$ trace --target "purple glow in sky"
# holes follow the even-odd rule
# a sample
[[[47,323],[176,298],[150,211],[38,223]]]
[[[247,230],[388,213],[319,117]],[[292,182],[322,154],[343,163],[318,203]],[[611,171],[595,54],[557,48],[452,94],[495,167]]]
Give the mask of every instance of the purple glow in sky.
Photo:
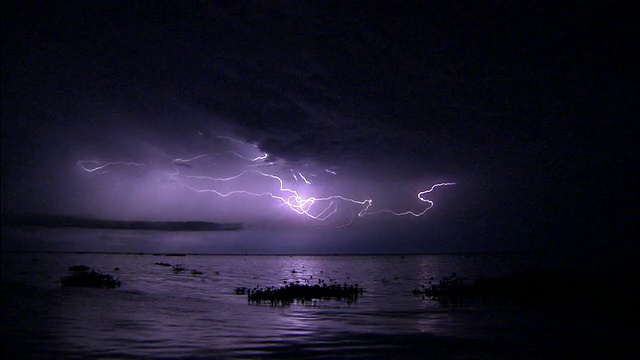
[[[214,195],[223,198],[234,197],[236,207],[251,209],[255,208],[259,202],[257,198],[267,197],[273,200],[271,206],[278,208],[283,205],[294,213],[322,222],[327,221],[341,227],[352,223],[354,218],[382,214],[397,216],[423,216],[436,204],[425,196],[440,187],[456,185],[452,182],[443,182],[427,186],[415,195],[422,204],[416,204],[414,199],[398,199],[395,203],[399,210],[376,207],[375,193],[363,199],[341,192],[339,181],[341,176],[338,172],[304,163],[303,170],[294,169],[286,160],[271,160],[268,153],[261,152],[257,146],[229,136],[218,136],[211,140],[222,145],[222,151],[215,153],[205,153],[187,157],[175,157],[168,163],[159,166],[171,165],[172,170],[168,171],[153,167],[142,162],[116,161],[78,160],[77,165],[85,172],[100,175],[113,171],[124,171],[131,167],[140,168],[144,171],[150,171],[151,175],[167,179],[171,185],[164,189],[167,193],[178,188],[184,188],[202,196]],[[329,185],[319,187],[313,184],[322,185],[328,173],[332,178]],[[393,194],[395,189],[391,188],[383,191]],[[272,210],[265,207],[264,211],[267,215]],[[141,181],[132,178],[132,182]],[[404,185],[400,179],[399,184]]]
[[[266,3],[224,2],[172,2],[147,6],[123,6],[118,2],[77,2],[63,6],[54,2],[8,2],[3,17],[2,96],[2,213],[43,213],[128,220],[237,222],[256,230],[290,229],[298,239],[307,227],[325,242],[336,240],[336,251],[390,251],[463,250],[510,250],[584,245],[584,238],[600,244],[635,232],[636,203],[629,200],[630,179],[637,179],[637,140],[627,128],[637,117],[637,66],[632,55],[637,47],[634,12],[613,6],[560,3],[556,6],[465,6],[427,2],[397,4],[393,2],[273,2]],[[319,233],[342,232],[344,241]],[[617,173],[616,188],[608,187]]]

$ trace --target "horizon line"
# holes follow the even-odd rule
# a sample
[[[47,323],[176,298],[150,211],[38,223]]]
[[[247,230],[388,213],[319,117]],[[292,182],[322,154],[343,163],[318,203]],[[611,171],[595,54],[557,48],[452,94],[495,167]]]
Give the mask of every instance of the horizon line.
[[[405,256],[428,255],[463,255],[486,254],[516,254],[539,253],[553,253],[562,251],[540,250],[525,250],[503,251],[469,251],[447,252],[424,252],[392,253],[247,253],[249,252],[241,253],[237,252],[231,253],[185,253],[169,252],[165,253],[149,252],[120,252],[98,251],[74,251],[70,250],[58,251],[34,250],[0,250],[0,253],[32,253],[55,254],[94,254],[117,255],[132,255],[155,256],[250,256]]]

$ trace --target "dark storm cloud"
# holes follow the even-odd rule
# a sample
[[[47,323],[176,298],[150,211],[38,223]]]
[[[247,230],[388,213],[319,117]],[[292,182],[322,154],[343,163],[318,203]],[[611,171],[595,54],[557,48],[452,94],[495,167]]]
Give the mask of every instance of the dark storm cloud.
[[[603,235],[606,222],[593,204],[607,204],[625,219],[630,216],[616,205],[626,197],[625,191],[604,194],[598,182],[623,168],[629,172],[628,133],[623,130],[638,93],[632,84],[632,22],[622,7],[593,7],[571,4],[552,7],[485,5],[466,7],[451,4],[283,2],[269,3],[221,2],[192,2],[147,6],[136,3],[36,3],[3,4],[2,125],[3,208],[30,201],[37,206],[83,195],[60,192],[54,196],[43,190],[57,184],[76,187],[67,174],[79,158],[116,157],[123,161],[149,160],[168,163],[176,156],[195,156],[202,150],[231,151],[219,136],[231,136],[255,145],[285,166],[341,169],[360,181],[380,181],[388,188],[408,177],[458,181],[455,223],[438,231],[454,230],[452,237],[479,234],[486,238],[504,238],[503,245],[518,236],[564,238],[575,232],[586,234],[597,227]],[[182,169],[192,171],[204,167],[200,164]]]
[[[19,41],[34,43],[35,58],[28,59],[32,64],[28,81],[47,85],[19,84],[26,89],[40,89],[36,96],[48,106],[73,101],[75,105],[95,106],[94,102],[114,101],[155,113],[165,110],[180,113],[175,107],[192,106],[217,115],[231,123],[236,131],[275,156],[294,160],[355,158],[360,161],[399,154],[423,158],[436,148],[426,138],[434,134],[409,117],[420,117],[403,108],[414,106],[411,101],[422,101],[405,89],[403,63],[388,68],[385,63],[397,49],[394,40],[377,33],[385,24],[376,24],[374,19],[352,17],[351,9],[315,5],[302,9],[292,9],[288,6],[260,8],[241,6],[220,7],[201,4],[164,8],[126,8],[113,4],[97,6],[68,6],[61,9],[28,9],[36,19],[26,34],[18,34]],[[167,94],[179,103],[162,104],[162,94]],[[150,101],[139,93],[147,90],[160,99]],[[417,74],[414,82],[429,85],[423,75]],[[429,123],[433,121],[426,117],[416,121]],[[72,112],[76,109],[62,109],[57,112]],[[201,119],[202,126],[212,119]],[[99,126],[112,126],[106,121]],[[370,58],[382,56],[374,62]]]
[[[69,6],[55,9],[28,9],[36,19],[18,39],[25,46],[32,41],[35,54],[27,54],[35,72],[25,80],[43,85],[19,84],[28,91],[36,87],[42,94],[35,94],[50,110],[73,101],[73,108],[58,109],[58,113],[75,112],[78,105],[95,107],[95,102],[117,102],[122,106],[156,114],[164,112],[179,114],[186,105],[217,116],[232,125],[233,130],[275,156],[295,161],[316,160],[332,162],[372,163],[399,159],[408,166],[428,162],[437,171],[453,160],[450,154],[440,152],[444,137],[451,136],[448,121],[466,127],[467,113],[459,113],[466,104],[459,97],[478,81],[467,74],[468,58],[455,65],[450,59],[451,51],[444,44],[449,34],[427,33],[418,37],[424,31],[422,23],[437,20],[442,9],[425,9],[426,19],[402,19],[398,9],[388,17],[381,17],[377,11],[348,6],[333,7],[313,4],[300,8],[289,5],[260,7],[251,5],[211,6],[203,4],[146,8],[125,7],[115,4]],[[212,118],[191,119],[193,127],[206,127]],[[150,123],[156,128],[163,122],[155,117]],[[110,119],[96,125],[111,128]],[[76,124],[82,129],[88,124]]]

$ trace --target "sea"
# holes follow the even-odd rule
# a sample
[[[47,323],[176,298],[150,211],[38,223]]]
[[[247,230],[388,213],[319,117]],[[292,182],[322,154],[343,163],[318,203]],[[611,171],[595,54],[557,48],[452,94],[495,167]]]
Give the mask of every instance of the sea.
[[[215,358],[377,358],[412,359],[441,358],[464,359],[567,358],[625,358],[633,347],[616,321],[597,319],[581,310],[545,306],[448,304],[414,295],[411,290],[453,273],[469,278],[500,276],[514,272],[556,266],[560,263],[554,254],[526,253],[351,255],[208,255],[16,252],[3,251],[1,255],[2,304],[2,358],[142,358],[146,359]],[[327,300],[279,305],[249,303],[246,295],[236,295],[236,287],[282,286],[286,283],[320,283],[357,284],[367,290],[354,302]],[[71,265],[85,265],[118,278],[122,285],[114,289],[62,287],[60,278],[67,275]],[[176,273],[170,268],[155,263],[179,264],[203,274],[195,275],[188,271]]]

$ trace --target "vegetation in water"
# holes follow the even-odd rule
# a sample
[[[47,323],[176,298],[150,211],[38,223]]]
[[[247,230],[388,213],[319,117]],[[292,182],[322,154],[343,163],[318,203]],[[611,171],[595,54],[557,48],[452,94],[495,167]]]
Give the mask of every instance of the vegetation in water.
[[[591,276],[587,274],[573,274],[548,270],[531,271],[499,277],[491,277],[480,278],[470,281],[454,273],[448,277],[443,277],[439,282],[434,282],[432,277],[430,283],[412,291],[414,295],[438,301],[444,304],[461,304],[467,302],[482,304],[500,303],[530,305],[575,305],[586,299],[595,300],[598,294],[595,290],[601,288],[615,289],[611,280],[604,277]]]
[[[89,268],[88,266],[82,265],[74,265],[68,269],[73,273],[70,275],[65,277],[61,277],[60,281],[63,286],[83,287],[106,288],[115,288],[121,285],[120,279],[115,279],[111,274],[104,274]]]
[[[323,283],[314,285],[304,284],[288,284],[279,288],[274,287],[254,288],[239,287],[235,289],[235,293],[239,295],[247,295],[248,302],[257,304],[266,303],[273,305],[288,305],[297,302],[301,303],[312,302],[319,300],[344,300],[350,304],[356,302],[359,295],[363,294],[365,290],[357,284],[353,285],[344,284],[344,285],[335,284],[329,285]]]

